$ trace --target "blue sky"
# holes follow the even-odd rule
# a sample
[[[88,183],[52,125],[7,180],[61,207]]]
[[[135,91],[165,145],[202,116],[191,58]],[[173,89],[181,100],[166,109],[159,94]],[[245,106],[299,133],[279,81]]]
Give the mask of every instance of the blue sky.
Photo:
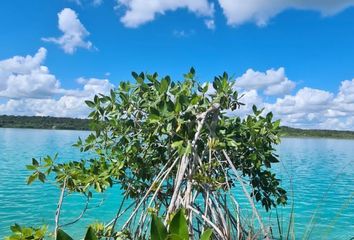
[[[285,0],[279,1],[251,0],[246,3],[240,0],[164,0],[53,0],[23,1],[2,1],[0,8],[0,114],[31,115],[43,115],[85,117],[87,111],[81,102],[99,91],[104,92],[122,80],[129,80],[131,71],[157,72],[170,75],[177,80],[192,66],[196,68],[199,81],[206,82],[212,80],[213,76],[226,71],[238,79],[238,90],[249,95],[246,107],[256,103],[275,113],[287,125],[309,128],[323,128],[354,129],[354,6],[354,0],[332,0]],[[63,24],[60,30],[60,18]]]

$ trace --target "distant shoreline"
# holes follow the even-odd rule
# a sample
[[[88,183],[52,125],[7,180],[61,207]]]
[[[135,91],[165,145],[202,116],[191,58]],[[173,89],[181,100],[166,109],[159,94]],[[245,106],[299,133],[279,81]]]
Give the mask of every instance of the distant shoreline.
[[[90,131],[89,123],[88,119],[71,118],[53,117],[26,116],[20,116],[0,115],[0,128],[34,129],[59,130],[71,130],[86,131]],[[354,139],[354,131],[323,130],[317,129],[304,129],[294,128],[283,126],[281,128],[280,136],[284,138],[292,137],[305,138],[321,138],[344,139]]]
[[[89,120],[87,119],[72,118],[52,117],[46,116],[48,117],[32,116],[18,116],[4,115],[0,115],[0,128],[16,128],[39,129],[46,129],[69,130],[90,130],[89,125]]]
[[[281,132],[280,136],[283,137],[288,137],[309,138],[323,138],[342,139],[354,139],[354,131],[347,131],[331,130],[311,129],[304,129],[294,128],[283,126],[281,128]]]
[[[23,127],[4,127],[0,126],[0,129],[9,129],[26,130],[48,130],[65,131],[75,131],[90,132],[91,130],[72,129],[60,128],[39,128]]]

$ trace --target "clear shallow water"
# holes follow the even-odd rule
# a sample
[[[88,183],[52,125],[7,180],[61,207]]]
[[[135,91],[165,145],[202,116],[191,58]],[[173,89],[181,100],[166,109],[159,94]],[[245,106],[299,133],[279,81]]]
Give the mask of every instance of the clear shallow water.
[[[276,170],[283,181],[283,185],[288,191],[290,196],[292,191],[295,198],[290,198],[289,202],[294,201],[295,238],[301,240],[315,211],[317,213],[314,219],[315,224],[310,239],[349,239],[354,236],[354,203],[353,199],[354,187],[354,140],[285,138],[277,149],[282,161]],[[41,157],[48,154],[52,155],[58,152],[60,160],[75,160],[83,157],[77,149],[71,147],[79,136],[84,137],[89,133],[85,132],[74,131],[15,129],[0,129],[0,239],[9,234],[9,226],[16,222],[25,225],[38,225],[42,223],[52,226],[59,193],[55,187],[47,184],[36,183],[30,186],[26,186],[25,179],[28,173],[24,166],[30,163],[32,157]],[[95,221],[102,221],[107,222],[112,219],[122,197],[118,189],[114,189],[103,195],[96,195],[86,215],[80,222],[65,229],[77,237],[82,228]],[[65,223],[74,219],[80,214],[85,202],[80,196],[71,196],[66,201],[63,208],[61,222]],[[286,232],[289,219],[290,205],[284,208],[278,209],[279,216],[284,220],[284,230]],[[269,220],[268,214],[263,212],[265,222]],[[272,211],[270,221],[274,221],[275,211]],[[101,203],[100,208],[95,207]]]

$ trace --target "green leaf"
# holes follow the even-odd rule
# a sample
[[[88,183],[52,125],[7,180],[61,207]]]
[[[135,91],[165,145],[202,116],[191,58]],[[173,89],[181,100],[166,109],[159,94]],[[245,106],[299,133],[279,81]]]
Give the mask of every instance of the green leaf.
[[[98,95],[95,95],[94,98],[94,103],[98,105],[99,103],[99,99]]]
[[[170,82],[169,83],[169,78],[165,77],[167,78],[165,78],[161,81],[160,92],[163,93],[167,91],[168,87]]]
[[[89,100],[85,101],[86,105],[91,108],[94,108],[95,107],[95,103],[91,101],[87,101]]]
[[[173,148],[176,148],[182,146],[184,141],[182,140],[178,141],[176,141],[171,144],[172,149]]]
[[[135,72],[133,72],[131,73],[134,79],[136,79],[140,76]]]
[[[13,233],[20,233],[21,231],[21,227],[17,224],[14,225],[10,227],[10,228]]]
[[[195,69],[192,67],[191,66],[190,73],[194,75],[195,73]]]
[[[165,240],[167,236],[167,230],[163,223],[162,223],[161,219],[156,216],[156,214],[154,214],[152,215],[151,230],[151,240]]]
[[[32,158],[32,165],[37,166],[39,166],[39,163],[36,159]]]
[[[53,159],[52,161],[51,157],[47,156],[48,157],[44,158],[44,162],[46,163],[45,166],[49,166],[53,164]]]
[[[187,147],[186,148],[185,152],[187,155],[191,154],[192,150],[192,146],[191,143],[188,143]]]
[[[26,165],[26,169],[32,171],[37,170],[37,167],[33,165]]]
[[[175,112],[178,113],[180,112],[182,108],[181,105],[179,101],[176,101],[175,108]]]
[[[169,234],[166,239],[167,240],[185,240],[179,236],[175,234]]]
[[[113,89],[111,89],[110,92],[111,98],[114,103],[116,96],[116,95]]]
[[[227,139],[227,145],[233,147],[237,148],[238,146],[238,144],[235,140],[231,139]]]
[[[150,114],[149,117],[149,122],[152,123],[156,123],[161,121],[161,119],[158,115],[152,114]]]
[[[274,156],[272,154],[270,157],[269,155],[269,161],[272,163],[276,163],[280,161]]]
[[[43,184],[45,182],[46,178],[45,174],[44,174],[41,172],[37,173],[39,174],[38,177],[38,178]]]
[[[273,118],[273,114],[274,113],[270,112],[268,114],[267,112],[266,118],[270,120]]]
[[[98,239],[94,230],[91,226],[90,226],[87,231],[85,236],[84,240],[98,240]]]
[[[55,240],[73,240],[73,238],[71,238],[67,233],[66,234],[63,230],[59,229],[57,231],[57,239]]]
[[[39,175],[35,173],[31,175],[30,175],[27,180],[27,184],[30,185],[35,179],[36,181],[37,176]]]
[[[200,240],[210,240],[213,233],[211,229],[206,229],[208,230],[205,230],[202,234],[200,238]]]
[[[253,104],[252,109],[254,114],[255,114],[256,116],[258,111],[256,106],[254,105]]]
[[[175,234],[179,236],[184,240],[188,240],[189,238],[188,227],[184,209],[179,209],[175,215],[174,216],[170,224],[170,230],[171,234]]]
[[[277,129],[280,125],[280,120],[278,120],[274,122],[273,125],[273,129]]]

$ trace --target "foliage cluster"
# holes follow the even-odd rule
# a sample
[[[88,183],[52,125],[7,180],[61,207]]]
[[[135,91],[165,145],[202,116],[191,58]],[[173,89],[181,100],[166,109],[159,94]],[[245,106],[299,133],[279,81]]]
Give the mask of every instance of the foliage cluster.
[[[28,184],[37,179],[45,183],[51,173],[61,190],[56,217],[55,235],[64,227],[59,220],[61,207],[65,194],[74,192],[83,194],[90,200],[94,191],[102,192],[115,185],[119,185],[124,190],[124,201],[128,200],[133,203],[129,206],[131,214],[120,230],[114,229],[123,211],[119,206],[115,218],[104,226],[111,238],[123,233],[133,239],[146,239],[151,237],[147,227],[158,220],[150,221],[147,215],[152,212],[163,216],[165,225],[171,221],[176,210],[181,208],[185,209],[187,217],[188,237],[203,237],[203,229],[211,228],[216,239],[241,239],[250,234],[246,226],[242,226],[238,201],[238,196],[234,196],[232,189],[238,186],[242,189],[258,219],[264,237],[268,238],[270,234],[264,226],[253,201],[259,202],[267,211],[278,204],[285,204],[287,200],[286,191],[280,187],[280,182],[270,170],[272,164],[278,162],[278,158],[274,151],[274,145],[279,143],[279,121],[272,121],[272,113],[265,114],[254,106],[252,114],[242,119],[237,113],[242,104],[240,98],[227,74],[215,77],[212,86],[198,83],[195,79],[195,70],[191,69],[182,82],[173,82],[169,76],[160,78],[156,74],[132,73],[136,82],[121,82],[118,88],[111,91],[109,95],[96,95],[93,100],[85,102],[92,110],[90,116],[92,132],[85,140],[79,139],[75,146],[84,152],[94,153],[94,157],[84,160],[59,163],[53,158],[47,157],[42,160],[33,159],[32,164],[26,167],[34,173],[28,178]]]

